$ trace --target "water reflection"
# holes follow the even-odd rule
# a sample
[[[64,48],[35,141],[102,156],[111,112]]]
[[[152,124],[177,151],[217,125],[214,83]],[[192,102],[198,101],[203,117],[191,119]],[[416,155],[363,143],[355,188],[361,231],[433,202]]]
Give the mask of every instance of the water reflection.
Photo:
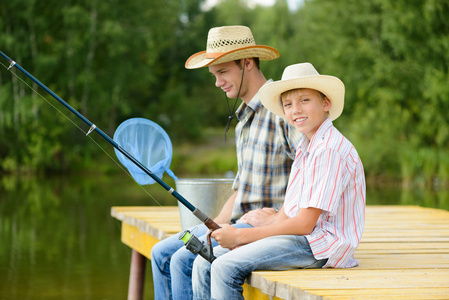
[[[1,242],[0,253],[0,299],[126,299],[129,271],[129,265],[131,252],[129,248],[120,242],[120,223],[109,215],[111,206],[142,205],[155,205],[154,201],[133,182],[125,176],[78,177],[45,179],[9,177],[0,178],[0,238]],[[166,197],[166,191],[157,186],[150,186],[146,189],[161,205],[175,205],[177,201]],[[152,298],[151,272],[147,272],[146,299]]]
[[[422,189],[403,189],[396,187],[367,187],[367,205],[416,205],[424,207],[437,208],[447,210],[449,210],[449,191],[445,189],[434,190]]]
[[[64,177],[41,179],[21,177],[0,177],[0,299],[126,299],[131,250],[120,241],[120,222],[110,216],[110,207],[115,206],[142,205],[147,206],[158,205],[130,179],[121,174],[115,176],[92,176]],[[367,203],[381,205],[418,205],[449,210],[449,191],[402,191],[396,188],[367,188]],[[161,205],[176,205],[176,200],[161,187],[156,184],[145,188]],[[151,269],[147,267],[145,290],[145,299],[153,299]],[[169,179],[163,178],[171,187],[176,185]]]

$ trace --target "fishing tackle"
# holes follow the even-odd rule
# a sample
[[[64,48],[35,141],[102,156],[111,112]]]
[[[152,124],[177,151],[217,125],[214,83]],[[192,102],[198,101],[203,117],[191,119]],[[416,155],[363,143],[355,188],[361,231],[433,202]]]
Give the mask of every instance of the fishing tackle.
[[[185,230],[181,232],[178,239],[183,241],[187,250],[188,250],[194,254],[198,254],[211,263],[216,259],[216,258],[213,253],[213,248],[210,242],[210,240],[208,240],[208,244],[206,245],[196,237],[188,230]]]
[[[16,68],[43,89],[60,103],[90,127],[86,135],[86,136],[95,131],[104,139],[112,145],[116,149],[141,169],[166,190],[170,194],[191,211],[210,231],[207,237],[207,242],[209,247],[207,252],[199,250],[200,255],[205,255],[210,262],[213,256],[214,258],[212,251],[210,234],[215,230],[221,227],[199,209],[195,207],[182,196],[173,189],[140,162],[136,159],[100,129],[67,103],[18,64],[7,56],[0,50],[0,55],[4,57],[10,64],[7,70],[9,70],[14,67]],[[180,237],[186,245],[189,244],[188,248],[192,253],[197,254],[193,252],[202,247],[198,243],[202,244],[198,239],[189,233],[188,235],[185,234]]]

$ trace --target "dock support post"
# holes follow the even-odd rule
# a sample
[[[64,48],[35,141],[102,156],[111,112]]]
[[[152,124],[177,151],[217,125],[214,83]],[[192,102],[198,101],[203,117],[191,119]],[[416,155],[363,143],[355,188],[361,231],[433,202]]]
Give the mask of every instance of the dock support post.
[[[146,257],[141,254],[133,249],[132,251],[131,264],[129,281],[128,294],[128,300],[143,300],[144,285],[145,273]]]

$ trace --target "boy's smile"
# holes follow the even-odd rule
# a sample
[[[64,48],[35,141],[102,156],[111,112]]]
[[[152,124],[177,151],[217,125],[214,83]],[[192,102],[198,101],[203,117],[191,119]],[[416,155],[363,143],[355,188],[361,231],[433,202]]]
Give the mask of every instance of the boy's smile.
[[[311,89],[298,89],[289,91],[282,95],[282,105],[285,116],[286,115],[288,122],[304,134],[311,140],[311,139],[320,126],[328,116],[328,112],[331,106],[331,103],[327,97],[322,98],[322,97],[318,91]]]
[[[305,117],[302,117],[294,119],[295,124],[298,126],[302,125],[305,121],[307,118]]]

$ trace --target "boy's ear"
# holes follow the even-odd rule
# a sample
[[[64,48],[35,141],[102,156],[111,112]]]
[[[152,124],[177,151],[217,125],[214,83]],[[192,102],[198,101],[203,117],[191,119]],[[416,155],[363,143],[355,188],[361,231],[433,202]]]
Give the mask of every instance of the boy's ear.
[[[329,111],[331,107],[331,102],[328,97],[325,97],[324,100],[324,111],[329,112]]]
[[[252,68],[254,65],[254,60],[251,58],[246,58],[242,60],[244,61],[244,67],[248,69]]]

